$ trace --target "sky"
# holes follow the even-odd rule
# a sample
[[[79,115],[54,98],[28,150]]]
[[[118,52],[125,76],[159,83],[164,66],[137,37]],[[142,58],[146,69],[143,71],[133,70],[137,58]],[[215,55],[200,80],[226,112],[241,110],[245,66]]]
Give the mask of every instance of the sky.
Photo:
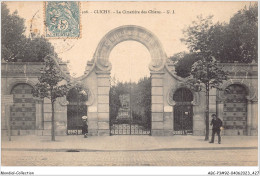
[[[187,51],[187,47],[180,40],[183,36],[183,29],[189,26],[195,20],[198,15],[202,15],[205,17],[209,15],[214,15],[213,22],[227,22],[239,10],[250,4],[250,2],[245,2],[241,1],[237,2],[232,2],[81,2],[80,9],[81,14],[80,18],[81,22],[81,38],[77,39],[47,39],[54,45],[55,50],[63,61],[69,61],[68,65],[71,75],[75,77],[83,75],[87,61],[92,59],[99,42],[110,30],[123,25],[139,25],[151,31],[160,40],[168,58],[177,52]],[[151,60],[150,52],[140,43],[133,41],[125,41],[115,46],[110,54],[109,59],[112,65],[111,76],[115,76],[120,81],[133,81],[137,82],[142,77],[150,75],[148,67]],[[32,29],[37,33],[44,35],[44,2],[7,2],[7,5],[11,12],[17,10],[19,16],[25,19],[25,24],[27,28],[26,33],[29,34],[30,27],[32,24]],[[165,12],[168,10],[175,13],[167,14],[120,14],[114,13],[106,14],[94,13],[97,10],[110,10],[110,12],[123,11],[141,10],[150,11],[148,10]],[[83,13],[87,10],[92,13]]]

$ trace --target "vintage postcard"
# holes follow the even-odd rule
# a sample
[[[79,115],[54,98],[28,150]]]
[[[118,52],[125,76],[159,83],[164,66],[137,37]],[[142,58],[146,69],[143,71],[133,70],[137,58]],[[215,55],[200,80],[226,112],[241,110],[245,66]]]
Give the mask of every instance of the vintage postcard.
[[[1,8],[1,171],[2,175],[45,175],[49,174],[66,175],[105,175],[110,173],[126,174],[211,175],[259,175],[258,144],[258,1],[193,1],[189,2],[175,1],[21,1],[1,1]],[[58,168],[50,170],[44,168],[49,166],[85,166],[80,168]],[[126,167],[118,170],[113,166],[131,166],[136,168]],[[110,166],[96,169],[92,166]],[[46,166],[36,168],[23,166]],[[171,166],[166,168],[152,166]]]

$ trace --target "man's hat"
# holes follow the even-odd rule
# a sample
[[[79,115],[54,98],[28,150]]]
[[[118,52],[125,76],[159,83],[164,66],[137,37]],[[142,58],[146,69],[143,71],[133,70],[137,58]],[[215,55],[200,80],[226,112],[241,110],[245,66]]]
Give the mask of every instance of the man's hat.
[[[85,120],[89,117],[86,116],[82,116],[82,119]]]

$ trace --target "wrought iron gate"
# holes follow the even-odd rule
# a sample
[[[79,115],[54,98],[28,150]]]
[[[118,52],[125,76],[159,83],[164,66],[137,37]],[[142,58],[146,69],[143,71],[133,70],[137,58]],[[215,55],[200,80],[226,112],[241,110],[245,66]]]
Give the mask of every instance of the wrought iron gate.
[[[135,111],[135,109],[131,105],[130,94],[121,94],[119,97],[121,106],[119,108],[116,117],[111,117],[110,115],[110,135],[150,135],[151,133],[151,125],[150,118],[149,118],[143,113]]]
[[[83,89],[83,88],[79,86],[76,86],[71,89],[70,90],[67,95],[67,99],[69,103],[67,106],[67,135],[81,135],[83,126],[82,116],[86,116],[87,114],[87,107],[86,102],[88,98],[87,94],[86,93]]]
[[[85,116],[87,113],[87,106],[85,105],[68,105],[67,108],[67,134],[70,135],[81,135],[82,133],[83,122],[82,121],[82,116]]]
[[[127,123],[122,123],[113,122],[110,127],[110,134],[113,135],[150,135],[151,133],[151,132],[150,128],[147,128],[139,124],[131,124],[131,122]]]
[[[193,123],[192,106],[190,102],[178,102],[174,107],[174,134],[178,134],[182,135],[193,134]]]
[[[176,103],[176,105],[174,107],[174,134],[179,134],[184,135],[189,134],[193,134],[193,107],[191,101],[193,101],[193,95],[191,91],[187,88],[180,88],[174,93],[173,98],[173,99]]]

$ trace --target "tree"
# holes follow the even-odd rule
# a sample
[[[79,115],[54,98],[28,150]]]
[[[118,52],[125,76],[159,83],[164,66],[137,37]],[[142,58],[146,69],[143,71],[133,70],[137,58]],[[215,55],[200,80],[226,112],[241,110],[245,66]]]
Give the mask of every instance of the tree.
[[[65,84],[61,85],[61,81],[65,79],[64,78],[56,66],[55,62],[52,57],[46,55],[45,60],[45,65],[41,75],[38,79],[39,83],[36,84],[35,87],[33,94],[34,96],[42,98],[48,98],[51,100],[52,114],[51,140],[55,142],[55,124],[54,111],[55,113],[54,106],[55,102],[58,97],[62,97],[67,94],[68,90],[68,86]]]
[[[180,57],[182,58],[177,59],[175,65],[175,70],[177,75],[181,77],[185,78],[189,76],[190,76],[191,69],[193,64],[201,58],[198,58],[196,54],[194,53],[185,53]],[[175,61],[174,56],[169,59],[173,60],[174,59]]]
[[[257,61],[258,35],[258,6],[256,2],[248,7],[245,6],[244,9],[240,10],[231,18],[229,23],[219,23],[213,24],[212,20],[213,16],[209,16],[205,18],[199,16],[197,21],[193,21],[191,26],[184,30],[184,34],[186,34],[185,39],[182,39],[188,46],[191,51],[196,52],[200,51],[203,52],[203,50],[208,52],[215,57],[216,60],[223,63],[232,62],[249,63],[253,60]]]
[[[111,86],[110,91],[109,105],[110,109],[110,120],[111,122],[116,119],[117,115],[118,115],[118,111],[121,106],[119,96],[125,94],[129,94],[130,96],[130,105],[132,112],[132,122],[135,123],[142,123],[146,128],[150,128],[151,120],[151,79],[146,77],[139,79],[138,83],[128,82],[123,83],[118,81],[117,80],[115,85]]]
[[[253,4],[240,10],[230,19],[229,23],[219,23],[213,24],[212,20],[213,16],[210,16],[206,18],[199,16],[197,21],[192,22],[192,25],[188,29],[184,30],[184,34],[186,34],[185,39],[182,39],[188,46],[191,52],[192,53],[187,53],[183,52],[179,53],[169,58],[173,61],[175,61],[175,69],[178,76],[185,77],[189,76],[191,70],[192,64],[200,59],[197,52],[202,51],[207,51],[211,55],[218,61],[222,63],[231,63],[235,62],[244,63],[251,63],[253,60],[257,62],[258,48],[258,7],[257,3]]]
[[[205,58],[194,63],[192,67],[191,72],[192,79],[187,82],[192,82],[192,85],[195,87],[196,91],[203,91],[202,88],[201,83],[205,89],[206,99],[206,106],[205,110],[206,116],[205,120],[206,128],[205,140],[209,140],[209,92],[211,88],[215,88],[220,90],[220,86],[224,80],[228,79],[227,78],[228,73],[223,70],[217,63],[214,59],[213,57],[211,58]]]
[[[16,10],[12,15],[4,2],[2,3],[1,10],[1,34],[2,38],[1,41],[2,51],[1,49],[2,59],[8,62],[17,62],[19,59],[23,62],[44,62],[44,57],[48,55],[53,55],[57,58],[57,55],[54,50],[54,47],[45,38],[38,35],[31,38],[28,37],[24,34],[26,29],[23,18],[19,17]]]
[[[16,58],[20,56],[19,55],[25,42],[26,36],[25,38],[24,31],[25,33],[24,19],[20,18],[17,13],[17,11],[16,11],[12,14],[10,14],[10,12],[6,4],[2,2],[1,11],[1,36],[2,36],[1,40],[2,52],[1,50],[2,58],[3,58],[7,61],[12,61]]]
[[[86,93],[82,85],[76,84],[69,90],[69,92],[66,97],[66,98],[68,101],[77,102],[86,102],[88,100],[88,96],[87,91]]]
[[[228,25],[229,31],[232,35],[232,39],[236,41],[232,42],[235,44],[236,50],[238,53],[238,57],[237,61],[242,62],[249,63],[253,61],[254,59],[257,63],[258,49],[258,5],[256,2],[248,7],[245,6],[244,9],[238,11],[230,20],[229,27]]]
[[[230,62],[251,63],[254,59],[257,63],[258,27],[258,8],[257,3],[251,6],[247,7],[245,5],[244,9],[238,11],[230,20],[229,24],[223,23],[218,23],[211,26],[207,32],[208,34],[209,41],[208,45],[214,56],[217,60],[224,63]]]
[[[191,72],[191,78],[187,82],[188,84],[193,86],[196,91],[203,91],[201,84],[204,86],[206,97],[206,104],[205,113],[206,117],[205,119],[206,129],[205,140],[209,140],[209,91],[211,88],[215,88],[219,89],[219,85],[223,82],[222,81],[227,79],[227,72],[223,71],[221,67],[217,63],[214,57],[214,52],[210,49],[210,45],[211,39],[208,33],[212,27],[212,15],[206,18],[202,18],[202,16],[198,16],[198,21],[194,22],[192,26],[190,26],[183,32],[186,34],[186,38],[182,40],[187,44],[190,49],[196,56],[199,60],[192,65]]]
[[[20,59],[24,62],[42,62],[44,61],[43,58],[48,55],[52,55],[59,60],[60,60],[54,50],[54,48],[51,44],[51,43],[47,41],[44,37],[38,37],[40,36],[33,38],[27,38],[23,47],[23,50],[20,55],[21,56],[16,59]]]

